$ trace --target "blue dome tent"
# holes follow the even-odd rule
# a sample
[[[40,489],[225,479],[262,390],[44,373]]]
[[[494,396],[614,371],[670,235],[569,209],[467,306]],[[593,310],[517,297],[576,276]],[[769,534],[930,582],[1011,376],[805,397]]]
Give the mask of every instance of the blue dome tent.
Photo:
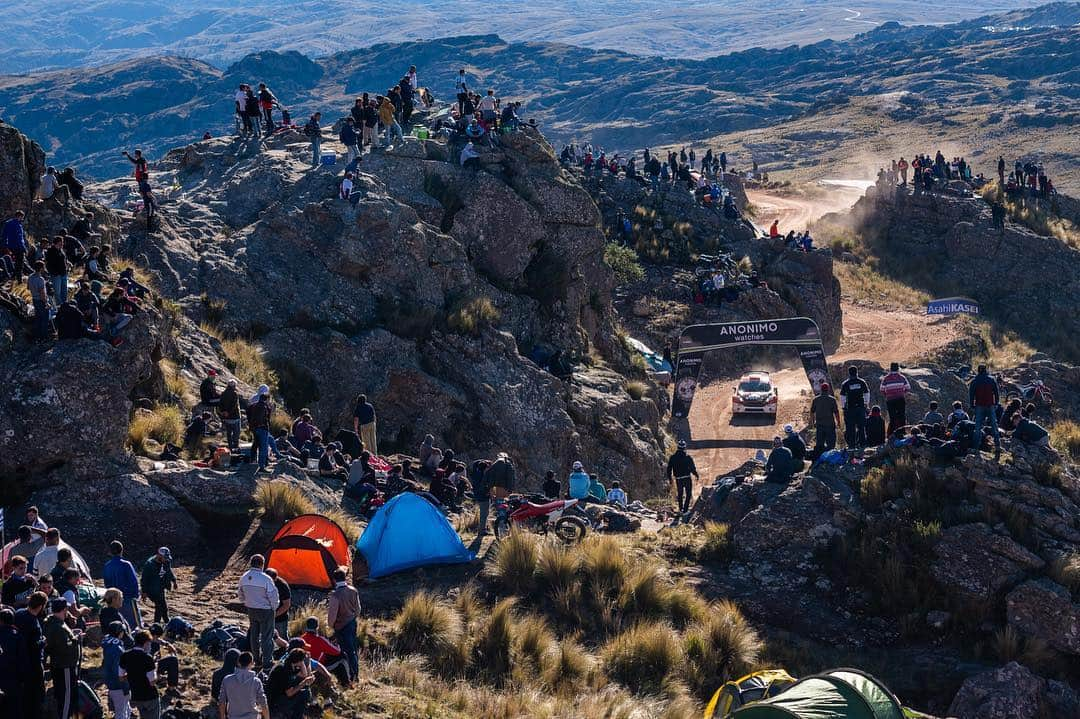
[[[403,493],[393,498],[377,511],[355,545],[367,563],[371,579],[422,566],[471,562],[475,557],[464,545],[461,539],[442,513],[428,501],[412,493]]]

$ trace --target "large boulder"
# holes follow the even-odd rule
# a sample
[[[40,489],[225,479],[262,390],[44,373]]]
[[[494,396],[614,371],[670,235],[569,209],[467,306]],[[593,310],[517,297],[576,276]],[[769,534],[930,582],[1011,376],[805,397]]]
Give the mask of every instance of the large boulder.
[[[1040,638],[1059,651],[1076,655],[1080,653],[1080,605],[1073,601],[1068,590],[1047,578],[1025,582],[1009,593],[1006,598],[1008,623],[1025,635]]]
[[[1046,562],[1016,542],[1006,534],[998,533],[983,522],[950,527],[944,531],[934,549],[935,558],[931,564],[931,575],[947,593],[962,600],[988,603],[1004,590],[1022,581],[1028,572],[1042,569]]]
[[[1074,717],[1080,715],[1080,696],[1066,684],[1037,676],[1025,667],[1014,661],[999,669],[985,672],[970,677],[964,682],[949,708],[948,715],[957,719],[1041,719],[1045,717]]]
[[[4,221],[19,209],[29,214],[40,179],[45,171],[45,153],[39,145],[25,137],[15,128],[9,125],[0,124],[0,216]]]

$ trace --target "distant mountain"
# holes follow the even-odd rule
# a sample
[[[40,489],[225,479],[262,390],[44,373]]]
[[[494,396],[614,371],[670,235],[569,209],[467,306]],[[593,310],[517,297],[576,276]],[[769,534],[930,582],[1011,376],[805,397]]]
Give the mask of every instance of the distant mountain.
[[[245,55],[270,49],[319,56],[372,44],[462,35],[497,34],[512,41],[552,41],[599,49],[616,49],[643,55],[701,58],[757,46],[775,47],[846,38],[882,22],[941,24],[1038,3],[1001,0],[878,0],[873,3],[849,2],[840,7],[817,0],[786,0],[772,3],[738,0],[703,5],[693,0],[541,0],[497,6],[478,0],[429,3],[413,0],[314,0],[272,4],[261,0],[213,0],[195,3],[179,0],[88,0],[75,4],[53,0],[31,3],[0,0],[0,35],[6,39],[0,51],[0,66],[10,72],[104,64],[136,57],[166,54],[197,58],[224,68]]]
[[[554,140],[588,139],[610,148],[634,148],[705,139],[723,134],[777,126],[810,118],[824,118],[863,100],[886,107],[899,103],[881,122],[917,118],[926,127],[952,133],[962,109],[973,110],[976,119],[998,113],[1001,127],[1052,127],[1065,131],[1080,125],[1080,48],[1074,27],[1033,27],[1000,30],[1001,20],[990,16],[963,25],[906,27],[890,22],[851,39],[769,50],[754,49],[703,60],[671,60],[551,43],[510,43],[491,35],[380,45],[312,60],[297,52],[253,54],[224,70],[200,61],[176,58],[137,59],[89,70],[67,70],[0,79],[0,113],[50,150],[56,164],[74,164],[96,176],[114,176],[130,169],[119,157],[119,149],[140,146],[154,155],[198,139],[207,129],[216,135],[232,131],[232,93],[238,82],[267,82],[298,118],[318,108],[332,119],[343,114],[360,91],[385,91],[411,63],[418,66],[421,82],[443,98],[450,96],[456,68],[467,67],[475,86],[495,88],[501,96],[525,101],[525,116],[537,118]],[[1035,14],[1061,19],[1080,16],[1080,3],[1045,8]]]

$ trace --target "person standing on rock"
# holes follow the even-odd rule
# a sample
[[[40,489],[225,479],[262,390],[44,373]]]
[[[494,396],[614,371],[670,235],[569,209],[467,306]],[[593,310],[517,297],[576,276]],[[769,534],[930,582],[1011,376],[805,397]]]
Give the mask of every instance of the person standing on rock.
[[[999,156],[997,164],[997,169],[999,180],[999,189],[1004,188],[1005,182],[1005,178],[1006,162],[1003,156]]]
[[[975,428],[973,440],[973,447],[978,454],[982,446],[983,427],[989,423],[995,446],[995,460],[999,459],[1001,446],[996,409],[1000,399],[999,388],[995,379],[989,375],[987,365],[978,365],[977,373],[969,385],[969,403],[973,408]]]
[[[261,385],[247,408],[248,425],[253,434],[259,472],[267,471],[271,450],[280,459],[276,448],[271,444],[270,425],[270,420],[272,412],[269,396],[269,386]]]
[[[850,366],[848,370],[849,377],[842,383],[840,391],[841,401],[844,411],[844,422],[846,429],[845,439],[848,448],[866,447],[866,402],[870,392],[869,386],[858,374],[858,367]]]
[[[68,276],[69,264],[65,255],[63,245],[64,239],[63,235],[57,235],[53,240],[52,245],[45,250],[44,257],[46,270],[50,277],[53,289],[53,297],[58,307],[68,300]]]
[[[377,137],[376,129],[379,117],[377,108],[374,102],[370,100],[367,93],[364,93],[362,100],[363,101],[362,145],[375,146]]]
[[[396,118],[397,109],[391,100],[387,97],[382,97],[378,109],[379,120],[384,129],[384,145],[389,147],[392,143],[392,138],[396,137],[403,142],[403,133],[401,127]]]
[[[995,201],[991,204],[992,220],[993,227],[998,230],[1001,234],[1004,234],[1005,228],[1006,210],[1003,204]]]
[[[681,514],[685,514],[689,511],[693,490],[693,478],[701,479],[693,459],[686,451],[687,445],[686,440],[679,440],[677,449],[669,458],[666,469],[666,475],[669,482],[674,482],[676,489],[678,510]]]
[[[226,389],[221,394],[218,404],[218,413],[224,427],[226,436],[226,443],[231,451],[238,450],[241,428],[240,399],[237,390],[237,382],[234,378],[228,381]]]
[[[369,402],[365,394],[359,394],[356,400],[353,415],[353,424],[354,432],[360,436],[365,449],[374,456],[378,456],[375,408]]]
[[[26,239],[25,229],[23,222],[25,214],[22,210],[17,210],[11,218],[6,221],[3,227],[3,248],[12,255],[14,270],[14,280],[17,284],[22,282],[26,255],[29,249]]]
[[[154,605],[154,614],[153,623],[167,623],[169,619],[169,611],[167,601],[167,593],[178,586],[171,567],[172,554],[168,547],[160,547],[157,552],[144,563],[140,581],[142,597],[151,601]]]
[[[342,126],[339,136],[340,142],[344,145],[346,152],[346,165],[352,164],[354,160],[358,159],[361,155],[361,151],[358,146],[358,138],[354,119],[351,116],[346,118],[345,122]]]
[[[900,184],[906,187],[909,164],[904,157],[901,156],[897,166],[901,181]]]
[[[104,565],[103,580],[106,587],[118,589],[122,594],[122,603],[120,613],[131,628],[138,628],[142,626],[141,617],[138,605],[139,591],[139,585],[137,573],[132,563],[124,558],[124,547],[120,541],[115,540],[110,543],[109,548],[111,557]]]
[[[810,412],[810,427],[815,429],[816,438],[814,452],[816,457],[836,447],[837,429],[840,425],[840,416],[838,404],[828,383],[821,383],[820,392],[811,403]]]
[[[321,159],[321,113],[315,112],[310,118],[303,128],[303,134],[310,139],[312,150],[312,163],[313,167],[319,166]]]
[[[884,396],[889,419],[887,432],[887,436],[892,436],[896,430],[907,425],[906,418],[906,396],[911,393],[910,384],[906,377],[899,371],[899,363],[893,362],[890,366],[890,371],[881,378],[879,389]]]
[[[258,97],[260,110],[262,111],[263,115],[265,130],[265,134],[269,135],[273,133],[274,129],[273,116],[273,107],[278,104],[278,100],[270,90],[265,83],[259,83],[259,90]]]
[[[52,334],[51,325],[50,308],[46,286],[45,263],[39,259],[33,263],[34,272],[30,275],[27,281],[27,288],[30,294],[34,311],[33,333],[36,340],[45,340]]]
[[[256,670],[268,667],[273,663],[275,613],[279,603],[278,590],[272,578],[264,572],[265,558],[257,553],[250,558],[250,568],[240,579],[238,585],[238,600],[245,605],[249,620],[248,642],[255,659]]]

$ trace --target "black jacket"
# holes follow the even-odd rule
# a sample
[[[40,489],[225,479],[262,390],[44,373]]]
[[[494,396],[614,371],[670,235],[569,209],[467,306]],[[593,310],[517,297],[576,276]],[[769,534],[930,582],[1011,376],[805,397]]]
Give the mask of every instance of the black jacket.
[[[685,450],[679,449],[670,457],[667,465],[666,476],[670,479],[673,477],[683,477],[691,475],[699,476],[693,459]]]

